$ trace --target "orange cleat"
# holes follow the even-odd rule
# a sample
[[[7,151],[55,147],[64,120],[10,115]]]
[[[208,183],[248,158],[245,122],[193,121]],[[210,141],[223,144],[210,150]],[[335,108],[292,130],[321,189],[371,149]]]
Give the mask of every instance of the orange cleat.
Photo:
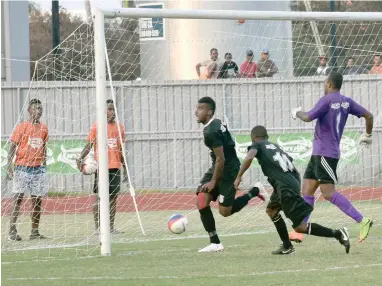
[[[303,241],[304,237],[305,236],[301,233],[298,233],[294,231],[293,231],[289,233],[289,240],[297,243],[301,243]]]

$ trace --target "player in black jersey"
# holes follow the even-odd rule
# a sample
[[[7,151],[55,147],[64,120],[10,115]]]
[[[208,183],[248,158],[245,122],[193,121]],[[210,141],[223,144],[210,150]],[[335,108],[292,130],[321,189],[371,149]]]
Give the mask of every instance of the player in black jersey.
[[[236,191],[234,187],[234,182],[240,167],[240,162],[236,154],[234,139],[224,123],[213,117],[215,112],[216,105],[214,100],[209,97],[204,97],[199,99],[195,113],[198,123],[204,124],[204,128],[203,132],[205,145],[210,149],[210,153],[212,160],[212,166],[204,175],[197,190],[197,206],[199,210],[202,223],[209,235],[211,244],[204,248],[199,250],[199,252],[208,252],[223,251],[224,249],[216,232],[215,222],[213,214],[210,207],[210,202],[218,200],[219,204],[219,213],[225,217],[229,216],[239,211],[246,205],[250,199],[257,196],[264,201],[263,193],[266,192],[254,187],[247,193],[235,199]]]
[[[312,212],[313,208],[300,196],[300,187],[301,183],[300,176],[298,172],[292,163],[293,159],[276,144],[269,142],[266,128],[262,126],[255,126],[251,131],[252,144],[248,149],[248,153],[241,167],[234,184],[237,189],[245,172],[250,166],[254,158],[256,157],[264,175],[268,177],[268,181],[274,190],[266,209],[267,214],[272,220],[283,243],[281,247],[277,250],[272,252],[272,254],[292,254],[295,250],[289,239],[287,228],[285,222],[280,214],[281,209],[284,212],[285,216],[291,220],[295,231],[316,236],[335,238],[344,246],[347,254],[350,248],[349,236],[346,227],[336,230],[330,229],[315,223],[308,223],[304,222],[304,218]]]

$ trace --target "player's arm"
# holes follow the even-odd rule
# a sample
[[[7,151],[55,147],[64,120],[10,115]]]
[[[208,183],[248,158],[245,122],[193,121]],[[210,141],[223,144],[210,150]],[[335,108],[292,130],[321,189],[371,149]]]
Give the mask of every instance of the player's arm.
[[[42,165],[46,167],[47,163],[47,147],[46,142],[43,147],[44,148],[43,152],[43,156]]]
[[[121,162],[123,170],[123,182],[128,182],[127,168],[126,167],[125,160],[122,148],[122,146],[120,147],[121,157]]]
[[[202,63],[198,63],[195,68],[196,68],[196,72],[197,72],[199,79],[200,77],[200,69],[202,65]]]
[[[302,111],[301,107],[295,108],[292,109],[292,118],[294,119],[298,118],[303,121],[306,122],[310,122],[316,119],[321,118],[327,114],[329,107],[329,103],[328,98],[324,95],[310,111],[306,112]]]
[[[372,113],[367,110],[359,104],[353,100],[349,98],[349,105],[350,103],[349,109],[349,113],[359,118],[361,117],[365,118],[366,124],[366,131],[361,135],[360,142],[365,144],[368,145],[372,143],[372,133],[374,122],[374,118]]]
[[[6,175],[8,179],[12,179],[13,175],[13,171],[12,166],[13,159],[15,155],[17,147],[17,145],[15,142],[11,141],[10,142],[10,147],[7,158],[7,166],[6,164],[7,175]]]
[[[87,142],[87,143],[84,147],[80,154],[79,158],[76,160],[77,166],[80,171],[82,171],[82,167],[84,159],[87,157],[91,150],[93,145],[93,142]]]
[[[212,178],[210,182],[202,186],[202,190],[206,191],[210,191],[213,190],[221,178],[222,173],[223,173],[225,161],[224,150],[223,146],[221,146],[213,148],[213,151],[216,157],[214,173]]]
[[[234,184],[234,185],[237,190],[239,185],[240,185],[242,178],[242,177],[251,165],[257,154],[257,149],[250,149],[247,154],[241,166]]]
[[[371,135],[372,133],[373,128],[374,120],[373,114],[368,111],[367,111],[361,116],[365,118],[366,124],[366,134],[367,134]]]

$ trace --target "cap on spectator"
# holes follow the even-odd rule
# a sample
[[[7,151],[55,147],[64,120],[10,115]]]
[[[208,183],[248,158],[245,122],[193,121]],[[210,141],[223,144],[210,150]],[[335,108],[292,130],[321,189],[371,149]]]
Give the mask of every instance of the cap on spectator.
[[[264,49],[263,48],[261,52],[265,54],[269,54],[269,49],[265,48]]]
[[[253,56],[253,51],[251,50],[247,50],[246,55],[249,56]]]

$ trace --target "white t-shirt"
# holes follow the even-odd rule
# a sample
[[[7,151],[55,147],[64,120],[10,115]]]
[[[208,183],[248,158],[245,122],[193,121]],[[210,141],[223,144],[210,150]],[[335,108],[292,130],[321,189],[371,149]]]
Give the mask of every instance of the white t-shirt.
[[[319,66],[316,71],[316,75],[327,75],[327,74],[329,67],[330,66],[324,66],[326,67]]]
[[[217,78],[221,68],[223,64],[220,60],[221,59],[216,59],[215,61],[211,59],[209,60],[207,60],[201,63],[201,66],[205,67],[205,71],[201,77],[202,78],[206,78],[208,73],[209,73],[211,68],[212,68],[213,64],[216,63],[216,69],[212,72],[211,77],[211,79],[215,79]]]

